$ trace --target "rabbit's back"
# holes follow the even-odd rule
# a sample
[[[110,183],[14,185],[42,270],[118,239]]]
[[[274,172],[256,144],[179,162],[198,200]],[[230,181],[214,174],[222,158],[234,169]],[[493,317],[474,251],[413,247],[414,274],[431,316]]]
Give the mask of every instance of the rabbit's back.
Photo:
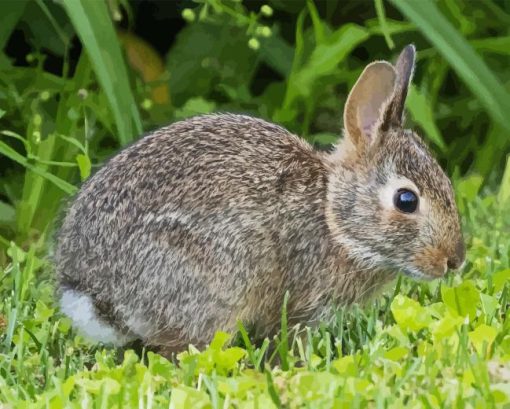
[[[326,170],[321,157],[308,145],[282,128],[258,119],[236,115],[217,115],[192,118],[159,130],[127,148],[113,158],[85,184],[70,208],[62,226],[57,251],[57,270],[63,287],[88,293],[105,320],[116,323],[118,329],[153,339],[194,339],[198,343],[221,325],[230,326],[238,319],[256,312],[260,317],[278,311],[289,271],[289,257],[299,268],[300,258],[298,251],[308,245],[303,237],[327,237],[320,199],[326,195]],[[188,328],[184,328],[193,317],[204,317]]]
[[[188,205],[193,209],[224,209],[262,204],[266,207],[269,202],[278,201],[281,194],[290,193],[298,184],[309,183],[308,177],[315,179],[324,168],[319,155],[307,144],[281,127],[262,120],[240,115],[213,115],[192,118],[161,129],[132,145],[110,160],[101,171],[87,183],[81,193],[82,197],[90,194],[94,195],[94,204],[108,209],[114,200],[118,204],[124,200],[135,199],[143,212],[166,210],[174,202],[181,207]]]

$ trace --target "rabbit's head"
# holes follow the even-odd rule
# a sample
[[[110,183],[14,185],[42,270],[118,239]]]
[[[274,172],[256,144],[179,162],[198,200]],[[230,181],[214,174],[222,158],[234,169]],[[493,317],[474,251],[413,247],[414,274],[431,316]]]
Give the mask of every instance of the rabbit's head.
[[[417,278],[434,278],[442,276],[449,268],[458,269],[464,261],[465,251],[454,194],[450,181],[417,134],[402,127],[404,104],[414,68],[415,48],[410,44],[401,53],[395,66],[385,61],[377,61],[367,66],[356,83],[347,100],[344,113],[345,136],[331,159],[334,171],[330,179],[328,193],[328,224],[335,238],[358,263],[366,268],[398,270]]]

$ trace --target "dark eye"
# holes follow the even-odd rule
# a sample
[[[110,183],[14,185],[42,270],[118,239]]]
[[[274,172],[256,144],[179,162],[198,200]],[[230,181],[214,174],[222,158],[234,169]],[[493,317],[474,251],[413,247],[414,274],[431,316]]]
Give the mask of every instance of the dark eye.
[[[418,206],[418,198],[416,194],[410,190],[406,189],[400,189],[395,193],[393,201],[396,208],[402,212],[407,213],[413,213],[417,210]]]

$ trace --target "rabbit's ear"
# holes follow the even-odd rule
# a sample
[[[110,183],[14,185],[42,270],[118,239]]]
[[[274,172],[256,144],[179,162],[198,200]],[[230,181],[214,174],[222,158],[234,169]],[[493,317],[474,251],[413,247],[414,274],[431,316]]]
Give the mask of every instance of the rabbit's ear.
[[[414,70],[416,51],[414,45],[410,44],[405,47],[400,54],[395,65],[397,75],[397,79],[395,87],[395,91],[391,100],[388,105],[386,113],[381,125],[381,129],[386,129],[392,126],[402,126],[404,108],[409,86],[411,82]]]
[[[395,69],[390,63],[383,61],[378,61],[368,65],[359,78],[348,96],[344,111],[344,125],[347,133],[346,137],[350,138],[357,150],[365,150],[373,143],[381,122],[386,116],[387,108],[388,104],[394,93],[397,75]]]

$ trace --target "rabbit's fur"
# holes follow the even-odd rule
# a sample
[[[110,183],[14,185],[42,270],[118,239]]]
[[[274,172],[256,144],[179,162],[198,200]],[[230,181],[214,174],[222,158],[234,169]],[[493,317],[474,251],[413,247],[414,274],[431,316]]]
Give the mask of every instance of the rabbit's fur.
[[[458,267],[465,257],[458,215],[450,182],[415,132],[402,129],[402,112],[414,64],[414,46],[406,46],[395,66],[382,61],[368,65],[347,100],[344,117],[346,134],[333,153],[317,152],[306,142],[277,125],[246,116],[226,114],[194,117],[155,131],[119,153],[84,184],[68,210],[59,233],[55,257],[62,296],[62,308],[85,333],[98,340],[120,344],[135,338],[169,351],[183,349],[190,343],[203,347],[217,330],[235,331],[237,319],[254,326],[261,335],[272,333],[277,328],[284,292],[289,291],[288,315],[291,322],[310,322],[322,315],[332,303],[350,303],[360,300],[402,271],[414,277],[431,278],[442,276],[447,266]],[[393,194],[402,186],[419,194],[419,210],[411,215],[394,208]]]

